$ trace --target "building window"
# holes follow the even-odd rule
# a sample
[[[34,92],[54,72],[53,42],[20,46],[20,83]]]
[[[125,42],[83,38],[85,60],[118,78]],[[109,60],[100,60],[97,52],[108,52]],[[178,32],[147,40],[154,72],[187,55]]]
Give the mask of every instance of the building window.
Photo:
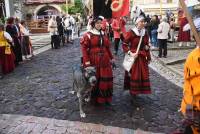
[[[167,0],[167,3],[172,3],[172,0]]]
[[[71,0],[67,0],[68,4],[72,4],[72,1]]]

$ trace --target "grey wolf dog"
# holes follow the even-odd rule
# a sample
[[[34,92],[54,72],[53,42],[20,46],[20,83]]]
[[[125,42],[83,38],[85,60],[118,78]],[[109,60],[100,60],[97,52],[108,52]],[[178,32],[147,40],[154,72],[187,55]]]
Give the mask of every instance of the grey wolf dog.
[[[94,87],[97,81],[96,76],[96,71],[95,67],[88,67],[84,68],[80,66],[77,66],[73,67],[73,91],[71,91],[72,94],[77,93],[77,95],[79,102],[80,117],[85,119],[86,115],[83,110],[83,101],[89,102],[90,100],[92,88]]]

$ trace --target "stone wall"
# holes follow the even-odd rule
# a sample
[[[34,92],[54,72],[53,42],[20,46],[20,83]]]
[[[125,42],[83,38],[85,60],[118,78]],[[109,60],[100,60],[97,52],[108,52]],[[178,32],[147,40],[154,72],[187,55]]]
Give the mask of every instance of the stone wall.
[[[24,5],[23,12],[26,14],[22,15],[25,17],[27,13],[29,13],[33,15],[33,19],[36,20],[36,18],[38,11],[42,8],[46,6],[50,6],[55,8],[56,9],[61,13],[61,9],[60,5],[62,4],[47,4],[49,5],[45,4],[40,4],[38,5]]]

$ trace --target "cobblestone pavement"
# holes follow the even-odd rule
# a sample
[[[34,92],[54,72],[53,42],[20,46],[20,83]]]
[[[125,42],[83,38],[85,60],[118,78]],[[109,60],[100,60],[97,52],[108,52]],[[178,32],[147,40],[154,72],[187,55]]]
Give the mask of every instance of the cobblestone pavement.
[[[41,34],[34,34],[30,35],[30,38],[32,42],[33,49],[35,50],[45,46],[49,44],[50,44],[50,37],[49,33],[45,33]]]
[[[68,93],[72,88],[72,65],[79,64],[80,58],[80,50],[77,39],[73,45],[69,45],[56,50],[49,50],[34,57],[34,59],[21,65],[12,73],[8,75],[2,80],[0,82],[0,114],[17,114],[52,118],[65,120],[78,121],[89,123],[103,124],[103,125],[134,129],[139,129],[147,131],[168,133],[171,132],[177,128],[180,120],[181,120],[181,116],[178,112],[180,105],[180,101],[182,96],[182,92],[181,88],[175,85],[151,69],[150,70],[150,76],[152,87],[152,95],[138,95],[135,101],[132,102],[128,92],[123,92],[123,77],[124,73],[121,66],[122,60],[122,55],[119,55],[116,59],[118,68],[114,72],[114,87],[113,106],[109,107],[95,107],[87,103],[84,108],[86,112],[87,116],[85,119],[80,119],[78,105],[77,97]]]
[[[168,50],[168,53],[167,58],[160,58],[161,61],[165,63],[164,64],[170,65],[171,64],[177,64],[179,60],[180,61],[183,61],[187,58],[188,54],[193,50],[191,49],[187,49],[183,50]],[[158,51],[153,51],[153,53],[156,57],[158,55]]]
[[[30,116],[11,115],[3,114],[5,115],[0,115],[0,120],[1,124],[0,125],[1,134],[155,134],[155,133],[147,132],[140,130],[141,129],[135,130],[130,129],[115,127],[109,126],[105,126],[100,124],[84,123],[77,121],[60,120]],[[158,133],[156,133],[156,134],[160,134]]]
[[[191,46],[187,47],[188,46],[180,47],[179,48],[178,43],[168,43],[168,51],[167,58],[157,58],[158,54],[158,50],[154,50],[152,51],[153,61],[151,65],[152,65],[151,67],[158,72],[163,76],[177,85],[181,87],[182,87],[183,83],[183,79],[184,63],[188,55],[195,47],[195,43],[193,42],[191,42]],[[164,73],[165,72],[167,73]]]

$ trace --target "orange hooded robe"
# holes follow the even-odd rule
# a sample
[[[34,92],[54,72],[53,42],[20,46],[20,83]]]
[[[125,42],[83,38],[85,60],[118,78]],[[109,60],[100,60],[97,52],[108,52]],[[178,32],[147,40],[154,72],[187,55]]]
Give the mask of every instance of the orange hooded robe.
[[[200,111],[200,48],[196,48],[190,53],[185,63],[184,68],[184,85],[183,96],[181,106],[181,111],[183,114],[184,116],[186,113],[186,106],[187,104],[191,104],[191,105],[195,106],[195,109]],[[192,127],[193,131],[194,134],[199,134],[198,130],[199,128]]]

